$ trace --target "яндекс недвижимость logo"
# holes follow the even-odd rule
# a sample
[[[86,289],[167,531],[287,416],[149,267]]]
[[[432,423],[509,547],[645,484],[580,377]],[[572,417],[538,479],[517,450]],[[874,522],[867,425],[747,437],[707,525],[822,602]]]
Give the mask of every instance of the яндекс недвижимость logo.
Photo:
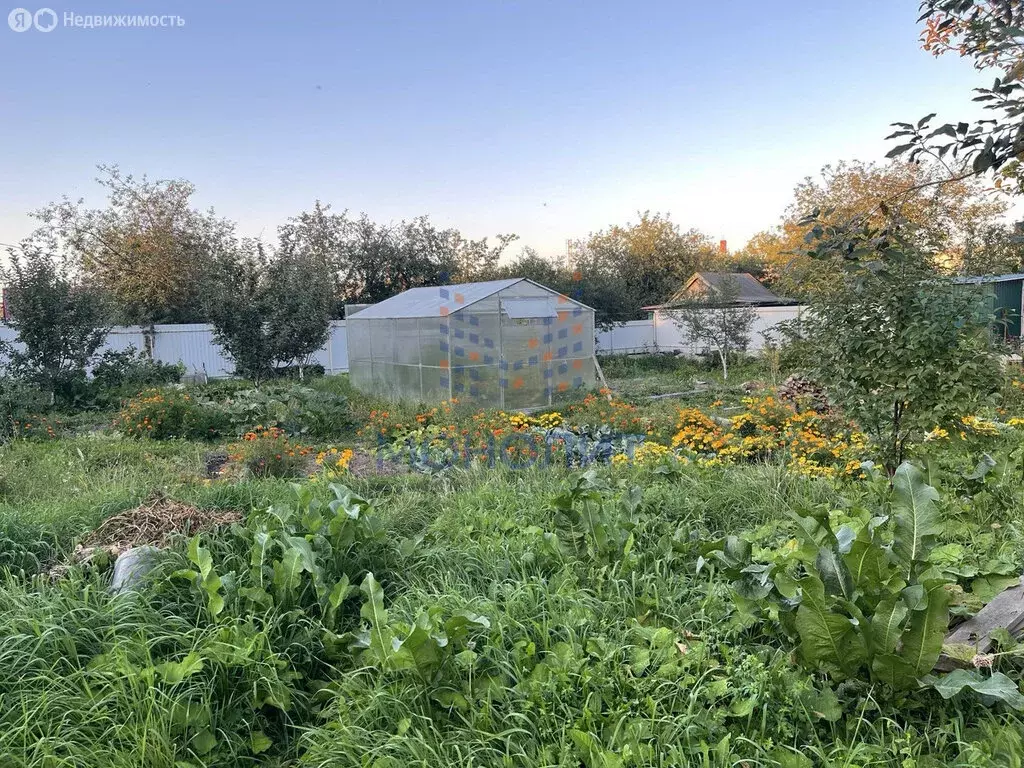
[[[8,23],[11,29],[17,32],[23,32],[33,28],[42,32],[52,31],[57,25],[58,21],[56,12],[49,8],[42,8],[34,12],[24,8],[15,8],[8,14]]]
[[[59,26],[76,29],[107,28],[140,28],[161,27],[165,28],[184,27],[185,23],[184,18],[175,14],[167,15],[121,14],[80,14],[69,11],[63,12],[63,17],[58,17],[57,12],[50,8],[41,8],[35,11],[19,7],[10,11],[8,15],[8,25],[14,32],[25,32],[32,29],[42,32],[51,32]]]

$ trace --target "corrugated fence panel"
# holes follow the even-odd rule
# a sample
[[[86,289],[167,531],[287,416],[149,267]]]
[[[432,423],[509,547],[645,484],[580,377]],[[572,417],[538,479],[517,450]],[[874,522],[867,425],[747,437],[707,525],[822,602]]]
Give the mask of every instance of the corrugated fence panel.
[[[630,321],[606,331],[598,331],[596,335],[596,348],[597,354],[607,355],[622,354],[629,354],[656,351],[654,325],[652,320]]]
[[[153,358],[162,362],[184,365],[188,374],[205,372],[208,376],[214,378],[230,376],[234,369],[234,363],[214,341],[212,326],[207,324],[183,324],[179,325],[160,325],[154,326]]]
[[[347,372],[348,368],[347,341],[347,333],[345,321],[331,321],[330,335],[326,346],[312,356],[312,362],[322,365],[327,373]]]
[[[675,351],[690,355],[694,355],[702,351],[703,345],[694,342],[687,338],[685,332],[673,320],[669,311],[655,311],[654,328],[657,349],[661,351]],[[769,306],[767,307],[756,307],[757,316],[750,330],[748,352],[755,353],[763,349],[765,342],[764,334],[781,322],[797,319],[808,309],[803,306]]]

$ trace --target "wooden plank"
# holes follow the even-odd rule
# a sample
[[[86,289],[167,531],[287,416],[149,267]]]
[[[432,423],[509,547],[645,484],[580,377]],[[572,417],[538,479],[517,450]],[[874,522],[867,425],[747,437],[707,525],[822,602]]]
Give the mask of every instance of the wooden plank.
[[[1019,635],[1024,629],[1024,575],[1019,583],[1008,588],[994,598],[973,617],[958,626],[945,637],[944,646],[958,646],[962,649],[970,647],[978,654],[989,652],[994,645],[990,635],[997,629],[1005,629],[1013,636]],[[963,667],[967,664],[958,654],[954,655],[943,653],[934,668],[939,671],[949,671],[958,667]]]

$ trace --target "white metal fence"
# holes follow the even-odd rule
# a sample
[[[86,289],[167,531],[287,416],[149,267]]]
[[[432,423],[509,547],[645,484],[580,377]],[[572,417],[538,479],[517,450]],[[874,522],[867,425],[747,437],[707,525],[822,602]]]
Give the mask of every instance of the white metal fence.
[[[153,325],[151,336],[153,359],[166,363],[183,364],[187,373],[205,373],[212,378],[231,376],[234,367],[232,361],[213,340],[212,326],[205,324]],[[666,312],[656,311],[653,319],[627,322],[610,330],[596,332],[596,353],[607,355],[652,352],[681,352],[691,355],[699,350],[685,336]],[[332,321],[328,343],[313,356],[312,362],[322,365],[327,373],[348,372],[347,335],[345,321]],[[805,307],[762,307],[757,309],[758,316],[751,333],[751,351],[758,351],[764,346],[763,334],[780,322],[799,318]],[[146,348],[146,329],[134,326],[112,328],[102,350],[123,350],[133,346],[140,351]],[[15,332],[7,326],[0,323],[0,341],[15,342]]]
[[[157,325],[152,327],[151,339],[153,358],[158,361],[173,364],[183,364],[188,374],[205,373],[212,378],[231,376],[234,367],[233,362],[213,340],[212,326],[205,324],[182,324],[178,325]],[[345,321],[332,321],[328,343],[314,355],[311,362],[322,365],[328,373],[347,372],[348,366]],[[117,326],[110,331],[100,352],[109,350],[122,351],[132,346],[141,351],[146,348],[146,328],[134,326]],[[0,323],[0,341],[15,342],[16,334],[7,326]]]

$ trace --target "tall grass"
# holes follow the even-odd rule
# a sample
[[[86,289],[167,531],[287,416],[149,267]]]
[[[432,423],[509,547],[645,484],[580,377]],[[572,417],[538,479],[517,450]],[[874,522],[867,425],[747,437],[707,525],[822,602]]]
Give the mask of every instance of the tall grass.
[[[920,691],[898,699],[856,681],[837,686],[794,665],[789,641],[735,608],[727,583],[696,565],[701,543],[731,532],[787,538],[790,509],[841,502],[833,485],[792,476],[773,464],[685,470],[667,477],[632,468],[600,471],[602,508],[630,537],[629,547],[606,557],[589,531],[566,522],[553,503],[579,472],[563,468],[474,467],[440,474],[352,479],[353,489],[373,499],[384,531],[380,543],[345,560],[325,581],[375,572],[396,635],[403,638],[420,616],[449,617],[463,611],[486,617],[490,625],[430,680],[409,669],[376,665],[348,647],[345,630],[358,631],[363,597],[354,594],[343,604],[341,626],[331,631],[301,605],[210,616],[204,596],[171,573],[191,566],[179,546],[143,591],[111,596],[105,575],[77,570],[58,583],[8,574],[0,585],[0,766],[183,768],[206,765],[365,768],[463,766],[610,768],[632,766],[892,766],[1019,766],[1024,723],[1015,716]],[[271,503],[285,504],[292,491],[281,481],[205,485],[201,476],[203,446],[186,443],[150,444],[82,438],[51,444],[17,444],[2,450],[9,477],[0,515],[5,534],[24,543],[39,535],[57,549],[110,512],[135,504],[157,487],[200,505],[242,507],[258,516]],[[237,531],[203,538],[229,598],[251,565],[248,545]],[[631,515],[618,505],[634,484],[643,488],[642,500]],[[841,491],[852,502],[870,503],[866,492],[851,484]],[[290,691],[287,706],[271,703],[267,691]]]

